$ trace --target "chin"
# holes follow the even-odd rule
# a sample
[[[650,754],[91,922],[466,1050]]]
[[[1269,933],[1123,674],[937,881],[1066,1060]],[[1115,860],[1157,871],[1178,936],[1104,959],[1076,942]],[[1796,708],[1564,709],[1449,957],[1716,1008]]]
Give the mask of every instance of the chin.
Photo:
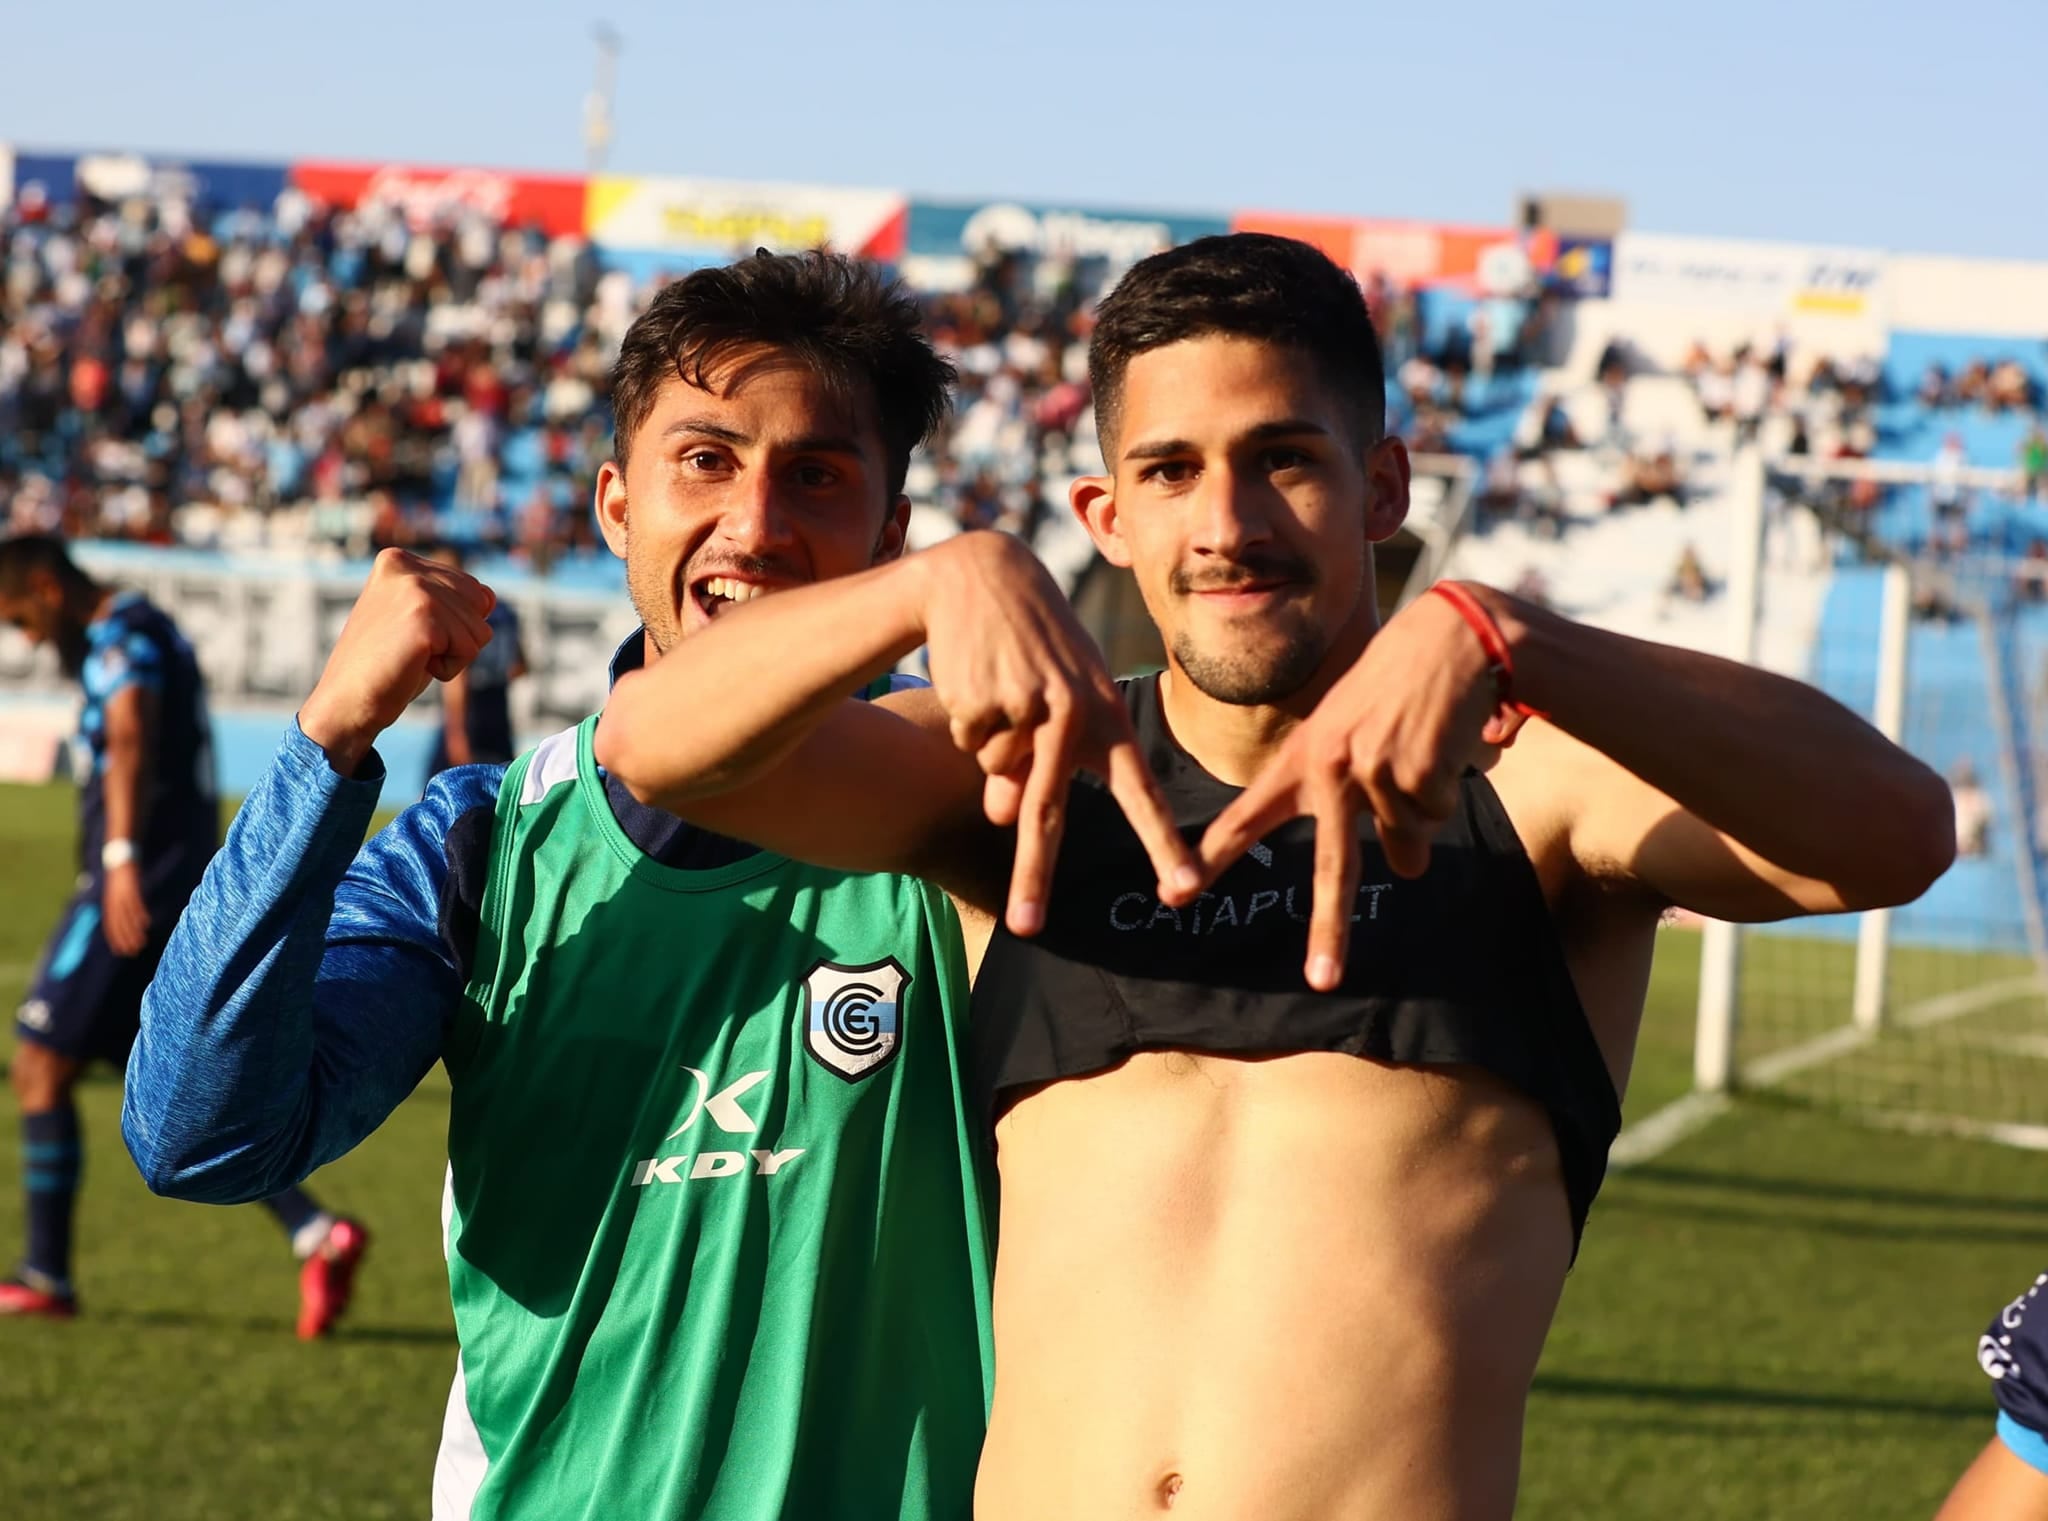
[[[1323,650],[1312,644],[1289,644],[1277,649],[1255,650],[1241,648],[1217,651],[1198,649],[1185,640],[1175,642],[1174,660],[1189,682],[1213,700],[1234,706],[1264,706],[1280,703],[1295,695],[1313,678],[1322,661]]]

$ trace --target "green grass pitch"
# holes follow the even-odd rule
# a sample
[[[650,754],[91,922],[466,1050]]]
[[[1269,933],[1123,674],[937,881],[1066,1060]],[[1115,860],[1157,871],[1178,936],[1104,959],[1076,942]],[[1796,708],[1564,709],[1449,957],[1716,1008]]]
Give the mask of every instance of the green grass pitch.
[[[1758,1098],[1641,1168],[1612,1176],[1596,1208],[1530,1403],[1520,1516],[1533,1520],[1821,1517],[1923,1521],[1991,1428],[1990,1390],[1973,1362],[1975,1338],[1994,1310],[2048,1264],[2048,1158],[1970,1142],[1917,1138],[1859,1126],[1790,1099]],[[455,1351],[438,1236],[447,1090],[436,1075],[363,1147],[312,1182],[323,1201],[366,1218],[377,1236],[351,1316],[331,1342],[306,1347],[292,1338],[296,1268],[276,1227],[260,1210],[182,1206],[147,1195],[118,1141],[118,1082],[103,1073],[82,1092],[88,1151],[77,1270],[86,1313],[74,1324],[0,1323],[0,1515],[22,1521],[288,1521],[422,1516]],[[0,1009],[12,1010],[71,878],[71,795],[60,789],[0,788]],[[1846,1000],[1846,949],[1759,941],[1745,965],[1745,1049],[1792,1043],[1839,1017],[1809,985]],[[1634,1119],[1683,1092],[1689,1083],[1697,939],[1672,932],[1661,952],[1627,1111]],[[10,1101],[0,1105],[0,1257],[16,1251],[20,1230],[18,1131]],[[1922,955],[1899,960],[1902,998],[2013,970]]]

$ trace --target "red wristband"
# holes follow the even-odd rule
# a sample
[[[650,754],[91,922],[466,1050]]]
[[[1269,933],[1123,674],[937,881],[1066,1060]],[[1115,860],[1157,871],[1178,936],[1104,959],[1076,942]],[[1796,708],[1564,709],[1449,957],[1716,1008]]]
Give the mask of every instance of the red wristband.
[[[1454,583],[1440,581],[1429,587],[1429,592],[1439,595],[1454,608],[1478,639],[1488,659],[1490,672],[1495,682],[1500,705],[1524,717],[1542,717],[1538,711],[1515,698],[1513,688],[1515,670],[1507,641],[1490,613],[1468,592]]]

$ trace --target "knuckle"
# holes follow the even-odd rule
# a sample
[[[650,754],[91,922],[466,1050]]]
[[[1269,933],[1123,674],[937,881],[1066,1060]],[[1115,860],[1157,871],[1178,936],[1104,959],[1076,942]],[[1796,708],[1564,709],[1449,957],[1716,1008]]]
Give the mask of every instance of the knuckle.
[[[1395,757],[1388,773],[1393,784],[1401,793],[1417,797],[1429,788],[1435,777],[1435,767],[1408,756]]]

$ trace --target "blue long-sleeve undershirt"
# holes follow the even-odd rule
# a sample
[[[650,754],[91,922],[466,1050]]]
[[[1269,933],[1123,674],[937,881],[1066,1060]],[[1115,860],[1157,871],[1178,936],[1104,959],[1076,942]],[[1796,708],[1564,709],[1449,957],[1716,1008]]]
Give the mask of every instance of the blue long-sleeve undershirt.
[[[438,1057],[466,975],[442,927],[450,831],[465,814],[493,806],[504,767],[468,766],[435,777],[421,800],[358,851],[382,786],[382,764],[373,758],[361,780],[340,777],[294,723],[181,918],[143,1003],[141,1031],[127,1071],[122,1133],[147,1183],[158,1194],[228,1204],[259,1199],[300,1180],[361,1142],[409,1095]]]

